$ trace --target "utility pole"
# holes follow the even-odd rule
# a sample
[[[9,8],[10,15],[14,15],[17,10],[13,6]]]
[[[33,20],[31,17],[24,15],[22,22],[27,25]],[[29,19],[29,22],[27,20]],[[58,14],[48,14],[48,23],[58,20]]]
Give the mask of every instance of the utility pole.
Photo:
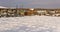
[[[17,13],[18,9],[18,5],[16,5],[16,10],[14,14],[16,15],[14,16],[18,16],[18,11]]]
[[[24,16],[23,4],[21,6],[21,11],[20,12],[21,16]]]
[[[22,5],[22,10],[23,8],[23,3]]]
[[[18,5],[16,5],[16,10],[18,7]]]

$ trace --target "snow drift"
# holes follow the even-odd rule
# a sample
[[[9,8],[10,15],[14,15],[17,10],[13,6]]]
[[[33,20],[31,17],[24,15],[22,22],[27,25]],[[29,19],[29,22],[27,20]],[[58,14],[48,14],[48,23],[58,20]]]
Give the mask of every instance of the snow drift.
[[[60,17],[56,17],[46,16],[25,16],[23,17],[12,17],[4,18],[0,18],[0,32],[60,32]]]
[[[0,8],[8,8],[6,7],[0,6]]]

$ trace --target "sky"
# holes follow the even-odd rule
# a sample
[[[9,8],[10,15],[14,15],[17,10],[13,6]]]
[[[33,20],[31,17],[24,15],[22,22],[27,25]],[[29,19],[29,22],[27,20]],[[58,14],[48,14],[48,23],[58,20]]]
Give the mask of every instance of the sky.
[[[23,6],[25,8],[60,8],[60,0],[0,0],[0,6],[11,7],[17,7],[21,8]]]

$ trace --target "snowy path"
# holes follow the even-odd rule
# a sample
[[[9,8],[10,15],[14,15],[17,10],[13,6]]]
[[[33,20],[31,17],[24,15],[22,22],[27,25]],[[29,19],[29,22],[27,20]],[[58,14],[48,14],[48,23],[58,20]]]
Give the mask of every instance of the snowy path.
[[[13,17],[5,18],[0,18],[0,32],[60,32],[59,29],[60,31],[60,17],[56,17],[44,16],[25,16],[23,17],[15,17],[11,18]]]

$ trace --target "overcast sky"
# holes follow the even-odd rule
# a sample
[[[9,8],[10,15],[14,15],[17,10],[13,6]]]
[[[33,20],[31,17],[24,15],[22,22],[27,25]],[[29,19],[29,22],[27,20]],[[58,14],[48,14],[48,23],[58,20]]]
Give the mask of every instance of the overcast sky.
[[[0,6],[11,7],[16,7],[17,6],[22,7],[23,4],[23,7],[28,8],[60,8],[60,0],[0,0]]]

